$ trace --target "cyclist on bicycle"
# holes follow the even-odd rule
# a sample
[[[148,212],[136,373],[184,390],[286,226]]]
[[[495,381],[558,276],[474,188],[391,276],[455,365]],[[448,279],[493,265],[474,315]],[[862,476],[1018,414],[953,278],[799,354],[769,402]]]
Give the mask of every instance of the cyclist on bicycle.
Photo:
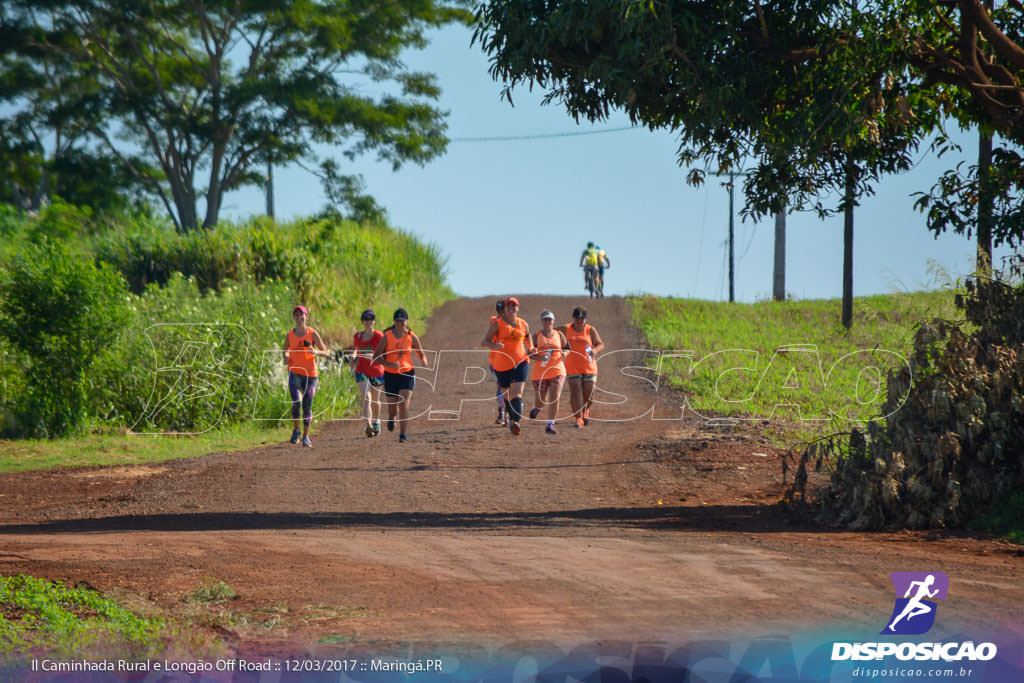
[[[584,269],[584,275],[585,279],[584,286],[584,290],[590,291],[590,282],[593,277],[596,290],[596,278],[597,278],[601,261],[598,251],[593,242],[588,242],[586,250],[582,254],[580,259],[579,266]]]

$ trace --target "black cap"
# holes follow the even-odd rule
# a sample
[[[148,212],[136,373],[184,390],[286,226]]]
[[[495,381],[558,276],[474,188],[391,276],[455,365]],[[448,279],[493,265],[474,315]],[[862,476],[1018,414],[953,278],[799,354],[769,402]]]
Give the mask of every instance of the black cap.
[[[394,312],[393,319],[395,321],[407,321],[409,318],[408,314],[404,308],[399,308]]]
[[[587,318],[587,312],[585,308],[581,307],[576,307],[572,313],[572,318]]]
[[[360,319],[363,320],[375,320],[375,314],[372,309],[367,309],[362,312]]]

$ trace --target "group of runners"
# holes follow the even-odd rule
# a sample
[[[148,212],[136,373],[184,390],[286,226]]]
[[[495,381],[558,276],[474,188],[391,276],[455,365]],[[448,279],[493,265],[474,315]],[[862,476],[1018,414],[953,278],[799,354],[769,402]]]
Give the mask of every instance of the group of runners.
[[[605,347],[598,333],[587,321],[587,311],[580,306],[573,310],[571,323],[555,327],[555,315],[547,309],[540,314],[540,329],[531,335],[528,322],[519,317],[520,302],[514,296],[499,300],[481,344],[489,350],[489,364],[496,381],[497,424],[507,426],[513,435],[521,434],[524,388],[528,378],[534,387],[534,405],[528,416],[533,420],[545,411],[547,434],[556,434],[555,425],[564,384],[569,384],[573,423],[580,428],[588,424],[598,372],[596,356]],[[408,413],[415,384],[414,355],[426,367],[426,358],[419,339],[408,327],[408,313],[401,307],[394,312],[392,325],[384,330],[375,329],[376,314],[368,308],[360,316],[363,329],[355,332],[350,349],[354,360],[350,365],[361,399],[361,412],[367,438],[381,434],[382,411],[386,407],[386,430],[399,430],[399,442],[407,442]],[[311,446],[309,431],[312,419],[312,404],[319,376],[317,358],[331,355],[319,334],[307,324],[309,315],[305,307],[297,304],[291,313],[296,326],[286,334],[282,360],[289,369],[288,386],[293,424],[291,443]]]

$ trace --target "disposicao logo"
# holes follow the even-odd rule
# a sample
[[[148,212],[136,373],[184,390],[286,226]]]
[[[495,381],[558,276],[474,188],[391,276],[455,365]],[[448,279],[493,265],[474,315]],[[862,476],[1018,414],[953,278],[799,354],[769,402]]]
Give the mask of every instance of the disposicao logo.
[[[927,633],[934,624],[937,608],[936,599],[945,601],[950,580],[944,572],[895,572],[890,575],[895,591],[896,597],[893,611],[887,626],[879,633],[884,634],[915,635]]]
[[[881,631],[880,635],[920,635],[928,632],[934,625],[938,604],[936,600],[946,600],[950,579],[943,572],[897,572],[890,575],[895,591],[894,607],[886,627]],[[997,655],[997,645],[988,642],[976,644],[971,641],[959,642],[881,642],[833,643],[832,661],[853,660],[880,660],[893,655],[899,660],[936,661],[989,661]]]

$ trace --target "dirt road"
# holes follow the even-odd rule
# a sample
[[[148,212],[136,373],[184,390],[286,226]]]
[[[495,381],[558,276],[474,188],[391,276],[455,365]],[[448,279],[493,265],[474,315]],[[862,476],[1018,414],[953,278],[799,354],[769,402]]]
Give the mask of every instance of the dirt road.
[[[209,578],[225,581],[241,596],[223,608],[247,616],[219,629],[240,652],[328,651],[342,641],[378,644],[414,642],[489,647],[530,640],[566,645],[603,639],[677,641],[713,635],[730,637],[840,629],[877,635],[892,608],[891,571],[944,571],[952,581],[936,633],[1022,624],[1024,559],[1016,545],[946,533],[854,533],[793,521],[775,505],[781,492],[780,450],[765,443],[756,425],[738,430],[704,425],[694,420],[653,420],[646,412],[660,397],[628,368],[643,361],[638,353],[609,354],[600,364],[601,400],[591,425],[578,430],[563,421],[556,436],[545,435],[542,422],[527,424],[519,438],[493,423],[493,383],[483,377],[480,345],[493,299],[451,301],[435,314],[423,339],[426,349],[442,350],[439,375],[421,370],[412,413],[434,409],[411,424],[409,444],[399,444],[394,433],[367,440],[357,421],[322,423],[311,450],[285,443],[290,428],[281,426],[281,442],[246,451],[143,467],[90,468],[6,475],[0,481],[0,572],[78,581],[169,611],[182,610],[182,599]],[[590,303],[590,318],[611,351],[640,348],[624,300],[608,299]],[[563,323],[578,300],[524,295],[521,311],[536,329],[542,308],[551,308]]]

